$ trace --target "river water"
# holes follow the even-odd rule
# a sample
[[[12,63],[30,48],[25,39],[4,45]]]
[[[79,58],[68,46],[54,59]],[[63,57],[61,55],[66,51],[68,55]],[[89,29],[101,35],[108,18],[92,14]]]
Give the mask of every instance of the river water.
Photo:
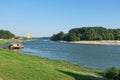
[[[27,54],[33,55],[45,58],[53,59],[58,60],[63,60],[71,62],[75,64],[76,64],[90,68],[99,69],[103,69],[114,66],[120,66],[120,46],[118,45],[97,45],[81,44],[71,44],[56,42],[48,40],[42,39],[38,39],[34,40],[21,43],[24,45],[24,50],[23,48],[22,53]]]

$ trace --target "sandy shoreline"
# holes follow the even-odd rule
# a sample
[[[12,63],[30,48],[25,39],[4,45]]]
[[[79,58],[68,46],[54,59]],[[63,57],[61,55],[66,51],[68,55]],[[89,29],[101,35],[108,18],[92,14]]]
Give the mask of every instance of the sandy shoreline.
[[[71,41],[67,43],[80,44],[94,44],[107,45],[120,45],[120,40],[104,40],[100,41]]]

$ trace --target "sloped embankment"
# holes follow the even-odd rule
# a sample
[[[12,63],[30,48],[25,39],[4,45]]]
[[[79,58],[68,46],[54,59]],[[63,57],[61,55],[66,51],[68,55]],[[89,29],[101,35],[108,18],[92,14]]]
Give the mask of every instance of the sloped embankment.
[[[102,71],[90,69],[78,66],[79,65],[75,65],[68,62],[62,61],[52,60],[44,58],[34,57],[36,56],[23,55],[25,54],[17,53],[12,51],[1,49],[0,50],[0,74],[1,80],[3,79],[4,80],[102,80],[100,73],[101,75],[102,73]]]

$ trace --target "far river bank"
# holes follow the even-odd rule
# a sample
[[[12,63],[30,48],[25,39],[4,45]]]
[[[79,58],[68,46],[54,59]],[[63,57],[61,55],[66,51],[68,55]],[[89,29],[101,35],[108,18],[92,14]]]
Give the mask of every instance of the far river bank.
[[[80,44],[94,44],[107,45],[120,45],[120,40],[103,40],[99,41],[71,41],[67,43]]]

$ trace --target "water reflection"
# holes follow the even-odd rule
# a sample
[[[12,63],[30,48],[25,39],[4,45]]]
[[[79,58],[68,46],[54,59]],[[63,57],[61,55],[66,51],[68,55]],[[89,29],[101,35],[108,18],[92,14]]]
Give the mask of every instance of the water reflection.
[[[8,49],[15,52],[21,52],[23,50],[21,49]]]

